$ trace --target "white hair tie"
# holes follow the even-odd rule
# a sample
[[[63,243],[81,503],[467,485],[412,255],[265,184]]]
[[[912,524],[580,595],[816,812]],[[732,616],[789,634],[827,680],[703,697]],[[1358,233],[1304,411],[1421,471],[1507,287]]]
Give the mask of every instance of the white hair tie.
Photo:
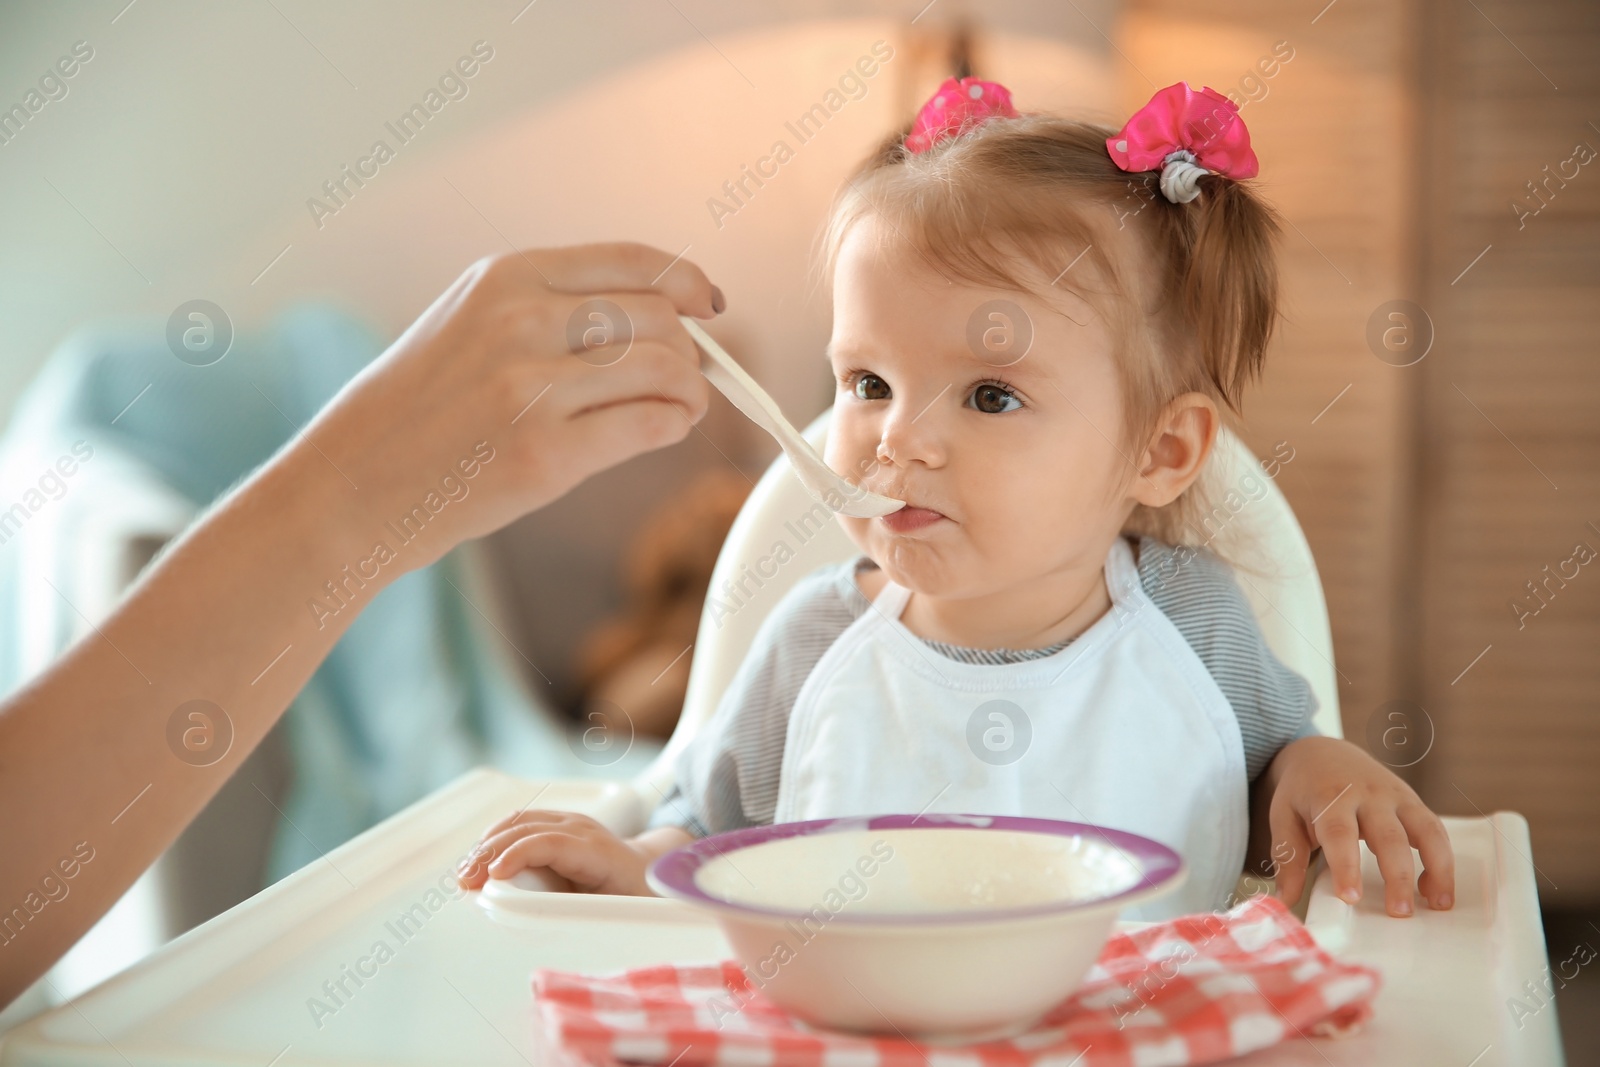
[[[1195,155],[1188,150],[1179,149],[1165,156],[1161,170],[1160,189],[1164,196],[1172,203],[1189,203],[1199,195],[1198,178],[1211,172],[1197,165]]]

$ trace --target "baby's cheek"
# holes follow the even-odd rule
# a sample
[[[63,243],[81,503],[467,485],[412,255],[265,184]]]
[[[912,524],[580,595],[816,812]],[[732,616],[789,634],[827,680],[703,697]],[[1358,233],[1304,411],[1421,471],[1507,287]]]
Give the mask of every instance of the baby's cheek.
[[[1063,511],[1034,485],[1021,487],[995,484],[979,497],[983,506],[971,509],[961,528],[962,539],[975,564],[997,573],[1014,573],[1018,567],[1026,568],[1049,557],[1067,532],[1067,528],[1077,516]]]
[[[875,472],[876,464],[872,456],[860,457],[857,450],[835,439],[830,439],[824,454],[824,460],[827,465],[852,485],[861,485],[864,480]]]
[[[824,462],[852,484],[859,484],[879,473],[876,457],[876,437],[866,425],[858,425],[858,420],[836,403],[833,424],[830,429],[823,453]]]

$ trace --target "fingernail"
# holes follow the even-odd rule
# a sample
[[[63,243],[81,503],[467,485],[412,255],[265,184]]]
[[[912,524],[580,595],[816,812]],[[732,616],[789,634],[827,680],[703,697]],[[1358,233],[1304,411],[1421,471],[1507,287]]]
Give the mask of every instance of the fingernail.
[[[1447,910],[1453,906],[1453,898],[1451,894],[1446,893],[1440,895],[1437,899],[1437,908],[1440,910]]]
[[[725,298],[719,287],[713,285],[711,290],[712,294],[712,306],[715,313],[720,314],[725,310],[726,304]]]
[[[1411,902],[1407,901],[1399,901],[1394,905],[1393,913],[1397,916],[1408,916],[1412,914],[1413,907]]]
[[[1338,892],[1339,898],[1349,904],[1353,905],[1359,901],[1360,897],[1360,892],[1358,888],[1350,887]]]

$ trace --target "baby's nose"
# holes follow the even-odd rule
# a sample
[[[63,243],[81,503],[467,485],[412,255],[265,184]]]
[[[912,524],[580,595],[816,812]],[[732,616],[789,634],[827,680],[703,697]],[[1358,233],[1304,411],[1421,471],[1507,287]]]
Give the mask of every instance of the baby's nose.
[[[949,391],[949,387],[931,400],[925,399],[898,407],[885,420],[876,450],[879,462],[904,468],[916,462],[934,467],[943,463],[946,447],[942,430],[941,407]]]

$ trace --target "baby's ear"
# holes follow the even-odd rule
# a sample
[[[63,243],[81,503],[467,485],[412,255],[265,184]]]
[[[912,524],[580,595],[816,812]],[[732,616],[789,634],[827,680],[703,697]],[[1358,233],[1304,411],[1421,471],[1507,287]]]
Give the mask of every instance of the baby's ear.
[[[1214,444],[1220,428],[1220,416],[1215,402],[1203,393],[1190,392],[1173,399],[1162,411],[1140,462],[1140,477],[1135,480],[1132,489],[1133,498],[1147,507],[1158,508],[1173,502],[1198,478]]]

